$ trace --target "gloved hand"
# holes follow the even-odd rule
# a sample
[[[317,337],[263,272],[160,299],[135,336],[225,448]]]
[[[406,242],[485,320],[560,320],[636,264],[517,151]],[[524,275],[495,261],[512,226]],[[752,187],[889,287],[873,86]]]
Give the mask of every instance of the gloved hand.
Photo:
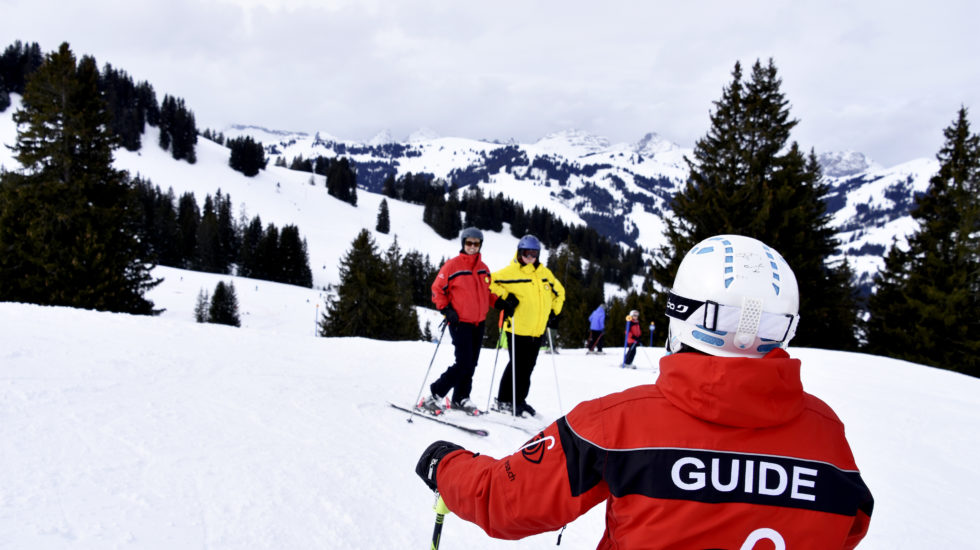
[[[553,311],[549,313],[549,318],[546,326],[553,329],[557,329],[559,321],[560,314],[555,314]]]
[[[442,309],[441,312],[444,316],[446,320],[449,324],[455,324],[459,322],[459,318],[458,314],[451,305],[448,305]]]
[[[519,303],[518,297],[512,293],[505,299],[498,298],[494,305],[496,308],[503,311],[507,317],[512,317]]]
[[[436,477],[438,464],[446,455],[456,450],[464,449],[462,447],[450,442],[440,440],[429,445],[422,454],[416,466],[415,472],[431,490],[436,491],[437,487]]]

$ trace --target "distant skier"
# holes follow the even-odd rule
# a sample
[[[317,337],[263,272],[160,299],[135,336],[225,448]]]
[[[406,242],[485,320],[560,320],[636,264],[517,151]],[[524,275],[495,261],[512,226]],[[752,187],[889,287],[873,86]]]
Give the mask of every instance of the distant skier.
[[[603,354],[603,339],[605,328],[605,312],[604,305],[600,304],[589,316],[590,328],[590,333],[588,349],[587,353],[594,353]]]
[[[483,233],[478,229],[470,227],[460,233],[461,250],[459,255],[447,261],[441,268],[431,287],[433,302],[446,319],[455,350],[455,363],[430,385],[431,394],[418,405],[423,410],[436,414],[445,409],[445,398],[452,392],[451,408],[473,415],[481,413],[470,398],[473,376],[479,357],[485,329],[485,318],[490,306],[490,291],[491,275],[480,254],[483,242]]]
[[[792,359],[784,349],[795,334],[799,318],[799,289],[793,272],[777,252],[753,238],[724,234],[700,242],[683,258],[668,296],[669,338],[657,381],[581,403],[511,455],[498,460],[445,441],[434,441],[422,454],[414,470],[430,489],[439,491],[449,509],[460,518],[476,523],[492,537],[512,540],[561,528],[601,503],[605,503],[605,530],[597,548],[628,550],[642,548],[836,550],[853,550],[867,534],[874,502],[854,460],[840,420],[828,405],[802,390],[799,359]]]
[[[636,368],[632,363],[636,354],[636,348],[641,345],[641,339],[642,333],[639,321],[639,310],[632,310],[627,318],[627,327],[625,333],[627,350],[624,357],[622,368]]]

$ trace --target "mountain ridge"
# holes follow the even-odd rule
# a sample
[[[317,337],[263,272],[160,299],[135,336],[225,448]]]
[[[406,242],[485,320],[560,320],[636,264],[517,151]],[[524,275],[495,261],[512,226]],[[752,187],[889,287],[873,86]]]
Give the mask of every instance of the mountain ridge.
[[[650,131],[634,143],[618,143],[576,128],[549,133],[532,143],[492,142],[468,138],[440,136],[429,130],[413,133],[407,141],[374,138],[368,142],[338,139],[317,131],[313,140],[301,132],[287,136],[263,129],[258,135],[239,125],[228,130],[231,135],[249,135],[265,144],[270,159],[288,162],[297,156],[347,156],[358,171],[359,187],[379,193],[385,177],[425,174],[462,188],[480,184],[485,193],[500,193],[529,207],[546,207],[567,222],[588,225],[625,246],[640,246],[651,252],[665,244],[662,232],[672,196],[683,187],[689,170],[686,160],[694,152]],[[910,214],[917,196],[926,191],[929,179],[938,169],[938,161],[918,158],[890,167],[882,167],[862,152],[850,151],[820,153],[817,158],[830,191],[825,199],[840,245],[834,260],[847,259],[855,270],[862,292],[869,293],[875,272],[883,267],[883,256],[894,242],[903,247],[907,236],[917,228]]]

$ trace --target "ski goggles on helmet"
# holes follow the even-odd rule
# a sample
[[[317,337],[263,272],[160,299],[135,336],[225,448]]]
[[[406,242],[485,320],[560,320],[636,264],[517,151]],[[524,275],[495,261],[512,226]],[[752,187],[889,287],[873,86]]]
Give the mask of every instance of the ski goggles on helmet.
[[[718,333],[729,333],[757,335],[759,338],[775,342],[785,342],[794,335],[799,321],[799,315],[778,314],[762,311],[762,301],[757,299],[744,299],[742,307],[725,305],[710,300],[702,301],[684,297],[669,291],[666,312],[667,316],[684,322],[698,324],[704,329]]]

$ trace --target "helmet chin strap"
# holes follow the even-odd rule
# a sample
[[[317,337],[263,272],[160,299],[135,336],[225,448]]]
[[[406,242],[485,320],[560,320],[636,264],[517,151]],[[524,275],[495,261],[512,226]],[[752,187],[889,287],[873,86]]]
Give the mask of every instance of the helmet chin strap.
[[[739,349],[746,349],[753,345],[758,334],[763,310],[763,299],[757,298],[743,297],[741,310],[737,327],[733,342]]]

